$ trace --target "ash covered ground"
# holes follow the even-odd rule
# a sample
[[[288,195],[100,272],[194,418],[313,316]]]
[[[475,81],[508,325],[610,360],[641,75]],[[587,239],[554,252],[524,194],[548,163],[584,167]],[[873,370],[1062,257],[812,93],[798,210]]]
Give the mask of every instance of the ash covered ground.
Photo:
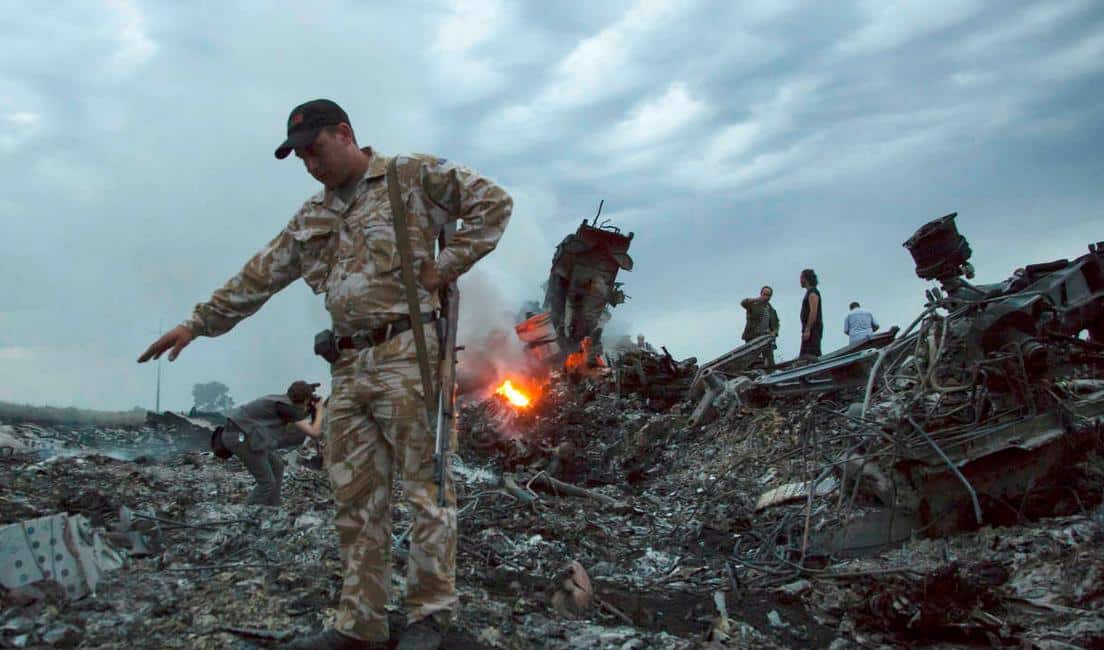
[[[572,383],[556,374],[530,409],[516,409],[497,397],[465,402],[459,420],[459,452],[453,463],[461,507],[458,579],[462,608],[445,644],[451,648],[604,648],[982,646],[1045,648],[1100,647],[1104,642],[1104,510],[1099,506],[1104,477],[1099,430],[1082,443],[1084,451],[1041,496],[1025,496],[1018,519],[932,536],[917,531],[866,550],[833,545],[832,531],[875,507],[865,490],[825,489],[757,509],[763,493],[794,481],[809,481],[824,459],[846,453],[856,435],[845,413],[858,394],[842,390],[728,408],[706,426],[690,426],[693,402],[657,405],[636,394],[618,394],[607,377]],[[0,647],[104,647],[231,648],[274,647],[297,631],[320,626],[333,616],[341,584],[330,488],[305,451],[291,451],[281,509],[241,505],[253,481],[236,460],[219,461],[199,445],[200,437],[165,425],[115,429],[8,424],[0,430],[0,524],[13,524],[60,512],[79,514],[126,557],[121,567],[104,573],[90,596],[71,600],[50,580],[0,591]],[[409,514],[398,504],[395,518],[394,633],[401,629],[401,589]],[[1026,502],[1046,498],[1045,513],[1038,517]]]

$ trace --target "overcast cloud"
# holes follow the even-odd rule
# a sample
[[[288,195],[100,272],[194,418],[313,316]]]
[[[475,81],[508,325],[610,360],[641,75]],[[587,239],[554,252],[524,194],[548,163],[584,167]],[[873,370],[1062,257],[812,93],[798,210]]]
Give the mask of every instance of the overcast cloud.
[[[515,197],[515,215],[499,248],[467,277],[466,336],[477,336],[476,324],[540,295],[555,244],[605,199],[604,216],[636,235],[631,251],[637,268],[621,277],[632,300],[615,310],[615,330],[641,332],[679,357],[711,358],[737,345],[744,321],[738,301],[772,283],[782,323],[780,355],[793,357],[800,343],[798,271],[816,268],[825,302],[825,349],[843,346],[842,320],[851,299],[867,305],[886,326],[913,318],[925,291],[901,243],[923,222],[956,210],[982,281],[1001,280],[1022,264],[1080,255],[1089,241],[1104,240],[1104,9],[1094,0],[1058,0],[1042,3],[929,0],[924,2],[668,1],[569,3],[476,1],[391,3],[148,3],[117,0],[108,2],[8,3],[0,30],[0,220],[4,233],[0,311],[0,400],[111,409],[153,405],[155,367],[133,362],[159,331],[177,324],[279,230],[316,186],[296,161],[273,159],[289,109],[303,100],[329,96],[346,107],[360,140],[386,153],[431,152],[466,164],[503,183]],[[329,324],[320,300],[297,282],[226,336],[197,341],[164,370],[163,408],[187,409],[195,381],[223,380],[239,402],[286,386],[295,377],[325,379],[326,367],[309,352],[314,332]]]

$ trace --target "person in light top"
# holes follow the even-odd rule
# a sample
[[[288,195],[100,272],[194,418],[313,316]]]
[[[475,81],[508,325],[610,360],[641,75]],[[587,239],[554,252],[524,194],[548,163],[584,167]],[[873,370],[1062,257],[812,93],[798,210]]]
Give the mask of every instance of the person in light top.
[[[853,301],[850,305],[850,310],[845,319],[844,333],[849,336],[850,345],[854,345],[863,341],[869,338],[879,329],[879,325],[870,312],[861,308],[860,303]]]

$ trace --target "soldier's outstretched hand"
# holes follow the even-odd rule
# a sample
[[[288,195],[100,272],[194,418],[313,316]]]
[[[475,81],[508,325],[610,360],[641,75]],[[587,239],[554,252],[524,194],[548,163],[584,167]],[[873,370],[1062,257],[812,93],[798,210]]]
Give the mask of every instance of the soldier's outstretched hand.
[[[188,345],[194,338],[193,332],[183,325],[179,325],[166,333],[146,349],[138,359],[138,363],[142,363],[152,359],[158,359],[167,350],[171,350],[168,357],[169,362],[175,360],[182,349]]]

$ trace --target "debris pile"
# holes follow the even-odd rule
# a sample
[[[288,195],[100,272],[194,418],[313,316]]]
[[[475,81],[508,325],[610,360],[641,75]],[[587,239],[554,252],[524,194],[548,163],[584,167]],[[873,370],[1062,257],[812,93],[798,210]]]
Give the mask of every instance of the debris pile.
[[[139,427],[103,427],[92,425],[43,425],[25,422],[16,424],[0,424],[0,456],[11,453],[26,452],[43,458],[95,454],[122,459],[155,458],[190,450],[207,449],[212,428],[176,414],[157,415],[150,413],[147,425]]]
[[[698,371],[696,358],[692,357],[681,361],[676,361],[664,346],[661,354],[643,340],[637,344],[620,348],[613,364],[613,388],[616,395],[636,394],[640,396],[648,406],[658,411],[665,411],[688,396],[693,378]]]
[[[608,370],[579,377],[554,366],[540,380],[475,373],[457,419],[459,444],[451,465],[457,480],[460,534],[457,564],[462,613],[448,633],[445,647],[516,648],[879,647],[924,644],[1059,648],[1104,646],[1104,505],[1104,258],[1100,244],[1078,259],[1025,267],[1001,284],[969,284],[969,248],[951,217],[926,225],[909,243],[921,278],[938,280],[916,322],[808,364],[763,365],[766,336],[699,367],[693,358],[681,362],[641,341],[610,351]],[[307,449],[290,450],[281,509],[242,505],[251,480],[236,458],[218,462],[205,447],[211,422],[197,417],[154,416],[145,427],[110,428],[21,425],[0,426],[0,647],[144,645],[171,648],[268,647],[333,619],[341,578],[329,482],[309,466]],[[45,521],[104,551],[96,578],[72,593],[56,571],[70,559],[39,557]],[[401,630],[401,592],[412,519],[402,499],[395,500],[392,630]]]
[[[1104,300],[1104,247],[1094,246],[1081,258],[1027,266],[1003,283],[976,286],[968,283],[970,247],[955,227],[953,214],[923,226],[906,244],[917,263],[918,276],[939,281],[943,289],[930,290],[928,306],[898,340],[881,350],[869,377],[860,415],[872,435],[864,453],[893,458],[892,466],[886,465],[896,490],[895,503],[917,513],[919,525],[942,534],[987,523],[1014,523],[1022,518],[1069,512],[1069,491],[1076,481],[1070,470],[1097,446],[1104,423]]]

